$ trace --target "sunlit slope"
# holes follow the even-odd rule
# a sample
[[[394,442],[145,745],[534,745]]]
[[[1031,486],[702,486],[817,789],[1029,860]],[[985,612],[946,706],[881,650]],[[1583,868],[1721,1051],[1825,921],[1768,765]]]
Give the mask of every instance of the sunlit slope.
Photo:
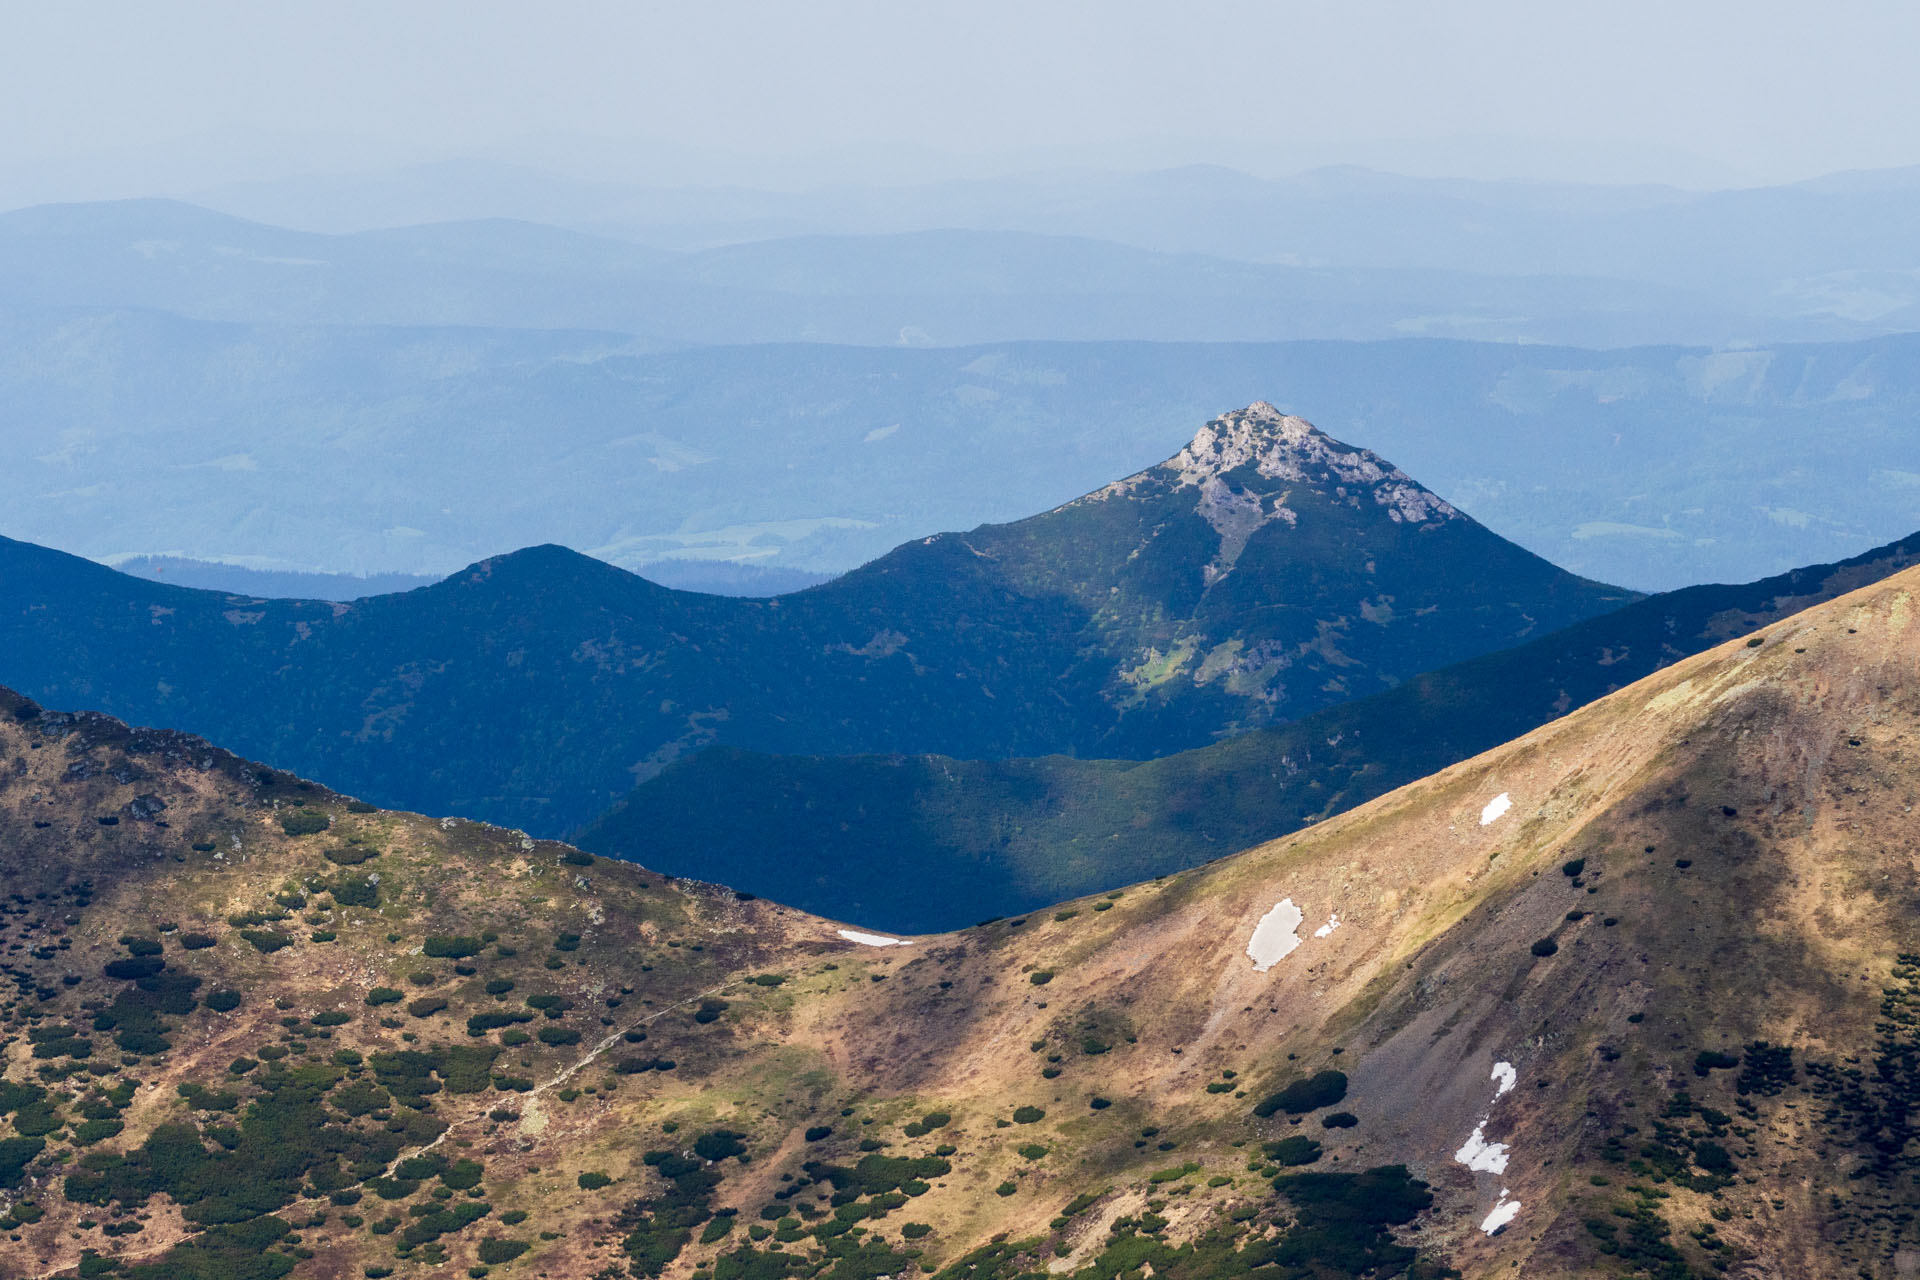
[[[1289,838],[1175,877],[953,935],[856,941],[834,924],[481,826],[372,811],[183,738],[41,713],[0,730],[10,957],[8,1079],[13,1125],[41,1130],[19,1173],[1,1256],[23,1275],[78,1263],[81,1248],[156,1259],[147,1276],[190,1274],[181,1259],[215,1250],[307,1276],[491,1265],[496,1274],[786,1275],[1163,1276],[1617,1275],[1897,1276],[1913,1206],[1908,1108],[1916,1095],[1913,820],[1919,571],[1908,571],[1667,669],[1525,737]],[[287,1150],[244,1197],[219,1177],[228,1139],[237,1155],[278,1134]],[[191,1137],[198,1182],[163,1172]],[[161,1251],[208,1222],[196,1251]],[[352,878],[380,868],[374,904]]]
[[[1007,1090],[1004,1064],[1030,1036],[1067,1049],[1057,1102],[1097,1089],[1148,1101],[1141,1112],[1171,1131],[1271,1138],[1292,1129],[1256,1123],[1200,1091],[1227,1069],[1254,1077],[1253,1097],[1297,1074],[1333,1066],[1349,1074],[1354,1129],[1310,1133],[1349,1162],[1403,1162],[1435,1184],[1439,1204],[1423,1236],[1469,1274],[1611,1274],[1621,1258],[1712,1273],[1712,1258],[1751,1258],[1764,1274],[1887,1274],[1913,1204],[1906,1116],[1916,1082],[1909,1003],[1920,974],[1899,959],[1916,946],[1911,764],[1917,719],[1914,571],[1910,571],[1650,678],[1556,724],[1290,839],[1123,896],[1110,911],[963,934],[997,941],[1000,1002],[983,1002],[909,1063],[873,1061],[886,1077],[930,1093]],[[1244,951],[1260,920],[1284,898],[1302,913],[1301,946],[1260,974]],[[1139,1041],[1087,1062],[1071,1048],[1077,1027],[1124,1021]],[[1471,1172],[1454,1158],[1484,1121],[1483,1139],[1510,1147],[1502,1173]],[[1505,1232],[1490,1239],[1479,1228],[1506,1193],[1523,1205]],[[1020,991],[1019,973],[1034,965],[1054,974],[1041,991]],[[903,1011],[895,1004],[852,1040],[883,1035]],[[1496,1100],[1495,1062],[1515,1068],[1516,1088]]]

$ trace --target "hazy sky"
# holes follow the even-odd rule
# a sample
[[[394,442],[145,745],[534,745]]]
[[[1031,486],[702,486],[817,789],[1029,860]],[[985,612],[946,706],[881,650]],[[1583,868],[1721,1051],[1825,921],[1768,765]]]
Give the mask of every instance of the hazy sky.
[[[1920,161],[1920,3],[1750,0],[1426,0],[1245,3],[999,0],[944,4],[710,0],[653,3],[333,0],[323,4],[0,1],[0,164],[238,128],[357,135],[372,142],[463,149],[556,129],[761,153],[795,153],[885,141],[967,152],[1161,138],[1232,139],[1297,148],[1379,139],[1527,138],[1699,155],[1723,172],[1760,180]]]

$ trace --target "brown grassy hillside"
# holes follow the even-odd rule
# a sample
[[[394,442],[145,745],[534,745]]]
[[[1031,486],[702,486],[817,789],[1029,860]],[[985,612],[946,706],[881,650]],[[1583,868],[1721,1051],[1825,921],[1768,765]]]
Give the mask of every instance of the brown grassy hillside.
[[[739,1280],[801,1275],[1317,1277],[1458,1271],[1466,1276],[1903,1276],[1917,1267],[1911,1110],[1920,1103],[1920,881],[1914,850],[1920,571],[1911,571],[1684,662],[1519,740],[1302,833],[1191,872],[1023,918],[883,948],[846,941],[835,924],[476,824],[380,812],[184,738],[7,703],[0,733],[0,889],[5,899],[6,1126],[0,1126],[0,1273],[156,1276],[653,1275]],[[1248,940],[1283,899],[1299,909],[1298,948],[1257,971]],[[1476,1172],[1456,1157],[1477,1133],[1485,1151]]]

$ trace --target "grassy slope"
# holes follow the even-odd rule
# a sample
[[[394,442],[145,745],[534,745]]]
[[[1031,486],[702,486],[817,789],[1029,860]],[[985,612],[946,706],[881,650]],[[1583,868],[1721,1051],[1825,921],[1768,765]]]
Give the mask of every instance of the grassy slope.
[[[246,1255],[275,1275],[352,1276],[368,1265],[420,1275],[436,1253],[465,1268],[488,1236],[527,1242],[530,1253],[495,1274],[586,1275],[641,1254],[678,1277],[725,1250],[714,1279],[791,1272],[764,1244],[734,1256],[763,1204],[784,1207],[785,1258],[818,1257],[835,1278],[939,1268],[981,1280],[1060,1267],[1094,1280],[1149,1262],[1161,1277],[1355,1275],[1380,1240],[1349,1217],[1330,1225],[1312,1190],[1356,1212],[1384,1201],[1347,1181],[1269,1186],[1261,1144],[1299,1133],[1325,1144],[1315,1174],[1406,1163],[1434,1197],[1403,1238],[1469,1276],[1715,1273],[1890,1276],[1913,1228],[1907,1111],[1920,1097],[1913,1028],[1916,874],[1912,766],[1920,720],[1917,570],[1690,659],[1538,731],[1298,834],[1198,870],[1024,919],[880,950],[842,944],[824,921],[617,864],[569,865],[562,847],[471,824],[368,811],[183,738],[45,714],[0,728],[9,961],[19,992],[0,1007],[14,1031],[70,1024],[95,1044],[82,1072],[51,1080],[60,1123],[16,1190],[45,1216],[8,1212],[0,1266],[30,1276],[77,1263],[82,1246],[155,1258],[186,1228],[167,1195],[153,1197],[139,1233],[105,1237],[116,1211],[64,1200],[62,1172],[116,1176],[114,1157],[190,1111],[182,1081],[235,1091],[244,1129],[262,1127],[290,1092],[379,1079],[377,1050],[494,1044],[503,1032],[467,1037],[461,1020],[546,991],[575,1001],[556,1025],[581,1031],[580,1045],[502,1049],[494,1087],[383,1104],[336,1144],[359,1151],[397,1126],[402,1156],[450,1124],[436,1150],[481,1162],[477,1194],[451,1189],[444,1204],[486,1204],[487,1216],[395,1256],[410,1227],[435,1224],[432,1178],[388,1202],[353,1169],[294,1177],[353,1204],[304,1199],[278,1209],[298,1240]],[[86,1020],[131,985],[101,970],[153,938],[170,968],[243,993],[236,1011],[169,1014],[169,1051],[125,1056]],[[323,854],[357,839],[380,848],[381,905],[332,909],[309,887],[289,948],[260,955],[225,921],[341,868]],[[841,1182],[861,1235],[838,1232],[822,1164],[856,1167],[863,1138],[887,1156],[954,1150],[897,1198]],[[1252,1113],[1258,1098],[1302,1073],[1344,1070],[1352,1128]],[[1257,974],[1243,951],[1255,923],[1282,897],[1341,927]],[[695,1234],[715,1208],[742,1211],[723,1241],[672,1247],[668,1172]],[[431,933],[496,931],[467,974],[416,952]],[[1505,1174],[1471,1173],[1451,1157],[1477,1125],[1512,1152]],[[67,1070],[17,1035],[6,1045],[8,1081]],[[750,1160],[706,1164],[684,1153],[715,1128],[738,1134]],[[450,1001],[419,1017],[363,1001],[381,983]],[[124,1129],[80,1153],[61,1135],[119,1110]],[[322,836],[280,833],[294,799],[335,819]],[[1523,1207],[1499,1236],[1476,1229],[1505,1188]],[[673,1058],[674,1068],[618,1076],[610,1064],[638,1054]],[[1758,1040],[1789,1048],[1790,1072],[1768,1074]],[[1727,1051],[1739,1066],[1693,1073],[1700,1050]],[[1496,1101],[1490,1069],[1510,1061],[1518,1087]],[[937,1107],[950,1122],[916,1137],[901,1127]],[[188,1269],[177,1249],[154,1275],[242,1274]],[[138,1080],[123,1108],[94,1091]],[[1483,805],[1503,793],[1512,810],[1484,825]],[[630,1027],[646,1042],[589,1049]],[[242,1053],[264,1063],[241,1077],[226,1065]],[[370,1065],[326,1066],[350,1047]],[[182,950],[195,929],[217,945]],[[515,981],[497,1001],[480,983]]]
[[[581,846],[678,874],[740,886],[801,907],[850,915],[887,929],[949,928],[1197,865],[1337,813],[1528,731],[1679,659],[1920,562],[1920,534],[1841,563],[1810,567],[1749,584],[1693,587],[1652,597],[1521,646],[1418,676],[1393,690],[1200,749],[1142,763],[1054,756],[994,762],[922,756],[791,757],[716,746],[678,761],[577,837]]]

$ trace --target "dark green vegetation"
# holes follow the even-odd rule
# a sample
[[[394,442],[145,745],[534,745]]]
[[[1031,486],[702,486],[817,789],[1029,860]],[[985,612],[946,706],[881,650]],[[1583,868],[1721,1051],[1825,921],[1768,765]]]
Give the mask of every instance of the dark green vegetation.
[[[1273,1179],[1273,1197],[1244,1206],[1195,1238],[1179,1244],[1168,1238],[1167,1200],[1150,1199],[1143,1213],[1115,1218],[1101,1247],[1086,1264],[1070,1273],[1078,1280],[1109,1280],[1148,1273],[1177,1280],[1339,1280],[1344,1277],[1406,1277],[1410,1280],[1435,1280],[1458,1273],[1420,1256],[1397,1239],[1393,1230],[1411,1223],[1434,1202],[1428,1186],[1398,1165],[1372,1168],[1361,1173],[1286,1173]],[[987,1246],[969,1253],[936,1273],[939,1280],[1015,1280],[1044,1272],[1045,1259],[1057,1252],[1053,1241],[1043,1237]],[[1064,1225],[1074,1216],[1074,1204],[1056,1221]]]
[[[675,762],[578,838],[585,846],[665,871],[742,887],[813,910],[902,931],[945,929],[1194,866],[1318,821],[1513,738],[1680,659],[1920,562],[1920,534],[1850,560],[1808,568],[1745,585],[1694,587],[1655,596],[1511,649],[1417,676],[1394,689],[1189,752],[1145,762],[1049,757],[998,761],[915,756],[795,757],[716,746]],[[773,857],[767,833],[780,833]]]
[[[460,904],[479,847],[447,840],[458,867],[419,854],[418,838],[388,815],[167,732],[133,732],[103,718],[48,713],[0,692],[0,738],[57,770],[62,798],[135,785],[147,820],[112,825],[21,820],[12,807],[27,795],[10,774],[0,783],[0,1274],[27,1275],[17,1262],[49,1258],[75,1240],[81,1274],[122,1280],[276,1280],[322,1254],[365,1275],[407,1273],[469,1255],[479,1266],[507,1264],[534,1246],[496,1232],[481,1237],[482,1221],[495,1217],[489,1194],[504,1174],[493,1154],[473,1147],[518,1112],[501,1105],[572,1062],[588,1030],[614,1024],[577,1011],[587,999],[581,975],[549,970],[542,958],[546,942],[591,962],[618,990],[623,980],[641,1022],[656,999],[671,1004],[712,981],[738,953],[710,942],[642,954],[591,934],[566,850],[548,845],[540,856],[541,912],[528,919],[525,905],[472,932],[473,904]],[[646,893],[639,873],[591,902],[671,927],[699,915],[700,904]],[[408,985],[433,989],[405,1006],[409,1017],[381,1020],[405,996],[398,986],[348,985],[321,976],[337,948]],[[488,1032],[537,1013],[487,1020],[506,991],[529,988],[526,1005],[544,1015],[537,1037],[497,1041]],[[719,1128],[695,1138],[696,1164],[747,1155],[739,1133]],[[487,849],[485,862],[536,847],[490,827],[462,824],[458,833]],[[144,889],[104,891],[101,881],[160,872],[172,887],[154,916]],[[301,912],[325,943],[272,926]],[[611,1099],[615,1073],[585,1079],[589,1092]],[[213,855],[245,845],[256,870]],[[366,858],[313,838],[329,829]],[[379,858],[378,894],[357,864]],[[613,1180],[587,1171],[580,1188],[604,1188]],[[626,1003],[619,994],[592,1002],[610,1014]]]
[[[233,748],[392,805],[478,817],[556,837],[595,817],[629,790],[635,777],[711,742],[782,753],[920,752],[990,759],[1058,752],[1144,759],[1391,687],[1433,666],[1498,649],[1630,601],[1634,595],[1569,575],[1477,525],[1377,458],[1259,406],[1217,420],[1174,460],[1043,516],[915,541],[829,584],[771,601],[680,594],[559,547],[538,547],[482,562],[430,588],[351,603],[254,601],[158,585],[20,542],[0,541],[0,680],[54,705],[86,705],[133,721],[204,733]]]
[[[1913,1119],[1920,1106],[1920,953],[1895,956],[1870,1055],[1797,1055],[1789,1048],[1756,1040],[1737,1052],[1702,1050],[1694,1056],[1695,1087],[1649,1098],[1644,1117],[1622,1118],[1597,1150],[1601,1160],[1631,1178],[1622,1189],[1625,1198],[1597,1192],[1583,1225],[1597,1254],[1622,1266],[1624,1274],[1698,1280],[1725,1272],[1741,1253],[1718,1230],[1735,1216],[1723,1206],[1678,1239],[1670,1217],[1676,1188],[1721,1200],[1724,1190],[1752,1180],[1751,1171],[1801,1141],[1811,1142],[1819,1157],[1848,1165],[1844,1195],[1832,1191],[1821,1207],[1834,1262],[1867,1277],[1883,1274],[1873,1265],[1911,1245],[1916,1217],[1911,1180],[1920,1158],[1912,1149],[1920,1132]],[[1613,1177],[1595,1177],[1592,1185],[1608,1186]]]
[[[1311,1164],[1317,1161],[1323,1152],[1321,1144],[1302,1135],[1295,1135],[1266,1145],[1264,1149],[1266,1156],[1279,1166],[1292,1167]]]
[[[1263,1117],[1281,1113],[1296,1116],[1336,1104],[1347,1096],[1348,1078],[1338,1070],[1325,1070],[1308,1077],[1297,1079],[1255,1105],[1254,1114]]]

